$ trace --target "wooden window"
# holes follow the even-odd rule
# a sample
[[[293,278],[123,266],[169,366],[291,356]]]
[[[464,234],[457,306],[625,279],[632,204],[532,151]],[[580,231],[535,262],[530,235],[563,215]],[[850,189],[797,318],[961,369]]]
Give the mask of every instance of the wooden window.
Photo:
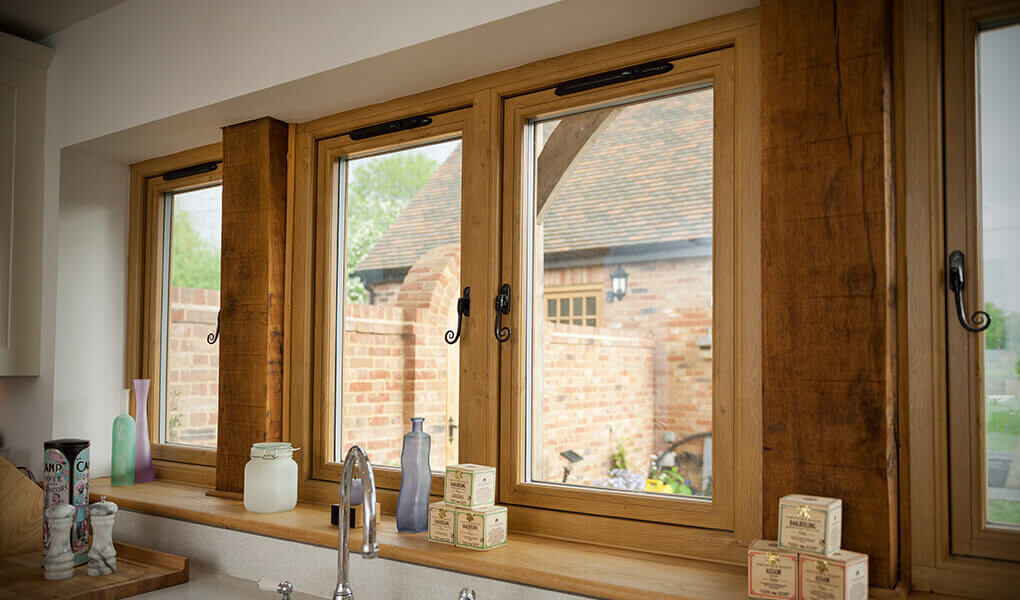
[[[1020,14],[1015,5],[1003,7],[1002,3],[952,1],[945,5],[945,230],[947,270],[954,268],[948,254],[959,250],[964,258],[964,283],[962,308],[948,292],[945,317],[947,350],[951,547],[954,554],[1014,560],[1020,559],[1020,419],[1020,275],[1020,210],[1015,191],[1020,183],[1015,170],[1016,141],[1020,135],[1020,118],[1015,101],[1020,82],[1015,62],[1020,45]],[[990,315],[991,325],[982,332],[967,331],[960,320],[960,309],[970,325],[981,324],[971,322],[972,313],[981,309]]]
[[[132,165],[131,232],[129,243],[129,290],[126,388],[137,377],[151,380],[147,409],[152,452],[159,474],[181,469],[175,462],[214,467],[218,402],[218,358],[217,319],[219,304],[221,193],[221,150],[219,144]],[[206,164],[192,175],[182,170]]]
[[[546,318],[549,322],[568,325],[577,325],[591,327],[598,327],[602,325],[602,306],[604,295],[603,285],[585,285],[583,286],[562,286],[545,289]]]
[[[757,198],[736,192],[737,162],[734,146],[734,52],[725,50],[673,61],[670,73],[567,96],[549,89],[509,99],[504,102],[505,277],[523,300],[512,321],[516,331],[503,355],[504,391],[501,441],[500,498],[510,504],[732,530],[737,519],[736,464],[740,382],[754,374],[739,369],[736,339],[748,334],[734,325],[742,322],[734,274],[756,256],[753,239],[740,237],[736,215],[757,210]],[[601,258],[599,269],[616,267],[616,256],[627,253],[631,271],[642,270],[644,299],[634,298],[634,274],[628,295],[612,306],[633,302],[635,310],[618,321],[619,336],[599,335],[560,364],[552,347],[558,334],[543,327],[549,308],[543,286],[551,260],[562,260],[556,239],[570,239],[569,249]],[[704,361],[705,415],[699,422],[681,408],[662,415],[653,414],[678,397],[667,382],[690,374],[656,372],[669,358],[652,356],[668,346],[671,352]],[[675,443],[697,434],[696,464],[676,464]],[[697,353],[696,339],[711,332],[713,342],[708,355]],[[712,248],[692,258],[677,249]],[[700,330],[692,313],[707,311]],[[564,377],[577,383],[562,387],[555,381]],[[599,361],[588,370],[582,356]],[[652,412],[636,414],[645,403]],[[653,314],[667,315],[651,325]],[[688,289],[678,282],[696,280]],[[694,321],[690,331],[676,332]]]
[[[456,304],[462,288],[462,197],[466,197],[462,167],[468,110],[454,110],[431,116],[429,125],[359,140],[345,134],[318,141],[320,210],[317,221],[322,242],[318,249],[317,314],[322,324],[316,371],[316,403],[312,449],[312,475],[317,480],[337,481],[341,459],[355,443],[367,449],[376,467],[376,483],[382,489],[399,490],[401,441],[413,417],[425,417],[425,429],[432,437],[430,459],[434,477],[433,492],[440,493],[445,466],[460,462],[461,346],[444,342],[445,330],[456,329]]]

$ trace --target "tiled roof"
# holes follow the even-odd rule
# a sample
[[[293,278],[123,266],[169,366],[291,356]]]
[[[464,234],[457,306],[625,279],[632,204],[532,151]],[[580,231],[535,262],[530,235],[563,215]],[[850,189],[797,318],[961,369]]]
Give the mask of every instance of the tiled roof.
[[[712,234],[712,90],[706,89],[624,107],[591,144],[553,200],[544,220],[546,253],[709,238]],[[356,270],[408,267],[430,248],[459,241],[461,151],[459,146],[407,204],[393,224],[358,266]]]

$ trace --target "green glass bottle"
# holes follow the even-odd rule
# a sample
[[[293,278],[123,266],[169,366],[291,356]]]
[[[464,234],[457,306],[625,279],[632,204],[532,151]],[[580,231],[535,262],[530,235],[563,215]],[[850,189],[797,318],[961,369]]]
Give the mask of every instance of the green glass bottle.
[[[123,412],[114,419],[113,426],[111,473],[111,484],[115,486],[130,485],[134,483],[135,462],[135,441],[136,429],[135,422],[129,412],[131,390],[126,388],[123,392]]]

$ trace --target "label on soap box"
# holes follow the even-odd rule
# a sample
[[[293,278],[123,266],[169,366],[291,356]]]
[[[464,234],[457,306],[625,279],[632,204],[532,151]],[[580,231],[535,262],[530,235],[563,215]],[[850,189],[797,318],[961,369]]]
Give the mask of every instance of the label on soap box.
[[[456,513],[456,507],[443,502],[437,502],[430,505],[429,510],[428,541],[437,543],[454,544],[456,540],[456,531],[455,527]]]
[[[757,540],[748,547],[748,597],[755,599],[769,599],[798,600],[798,553],[781,549],[776,541]]]
[[[840,550],[826,558],[804,555],[800,556],[799,579],[802,600],[868,600],[868,555],[848,551]]]

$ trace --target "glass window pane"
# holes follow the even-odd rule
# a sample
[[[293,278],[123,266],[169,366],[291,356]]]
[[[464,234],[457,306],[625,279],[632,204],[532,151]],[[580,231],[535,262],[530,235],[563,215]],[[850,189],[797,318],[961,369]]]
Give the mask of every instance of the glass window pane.
[[[166,195],[164,247],[169,250],[167,260],[168,276],[164,283],[164,297],[169,301],[164,305],[163,358],[160,406],[161,410],[160,440],[166,443],[212,447],[216,446],[218,403],[218,375],[219,343],[209,344],[206,338],[216,331],[220,299],[220,265],[222,224],[221,185],[196,190]]]
[[[532,123],[529,131],[532,142],[529,247],[544,249],[530,258],[530,289],[545,290],[550,283],[568,281],[612,291],[610,273],[624,269],[628,283],[602,307],[601,324],[597,326],[595,296],[573,298],[571,323],[590,327],[590,335],[543,319],[531,319],[528,464],[530,481],[671,495],[711,497],[712,353],[695,342],[712,327],[713,90],[704,88]],[[575,139],[595,117],[603,123],[577,153],[563,181],[544,181],[543,175],[554,177],[563,169],[542,170],[544,148],[565,148],[563,140]]]
[[[569,299],[565,298],[560,299],[560,315],[570,315],[570,308]]]
[[[987,477],[987,521],[999,525],[1020,526],[1020,362],[1020,203],[1015,192],[1020,186],[1020,176],[1016,168],[1016,159],[1020,154],[1020,114],[1017,110],[1017,99],[1020,95],[1020,72],[1016,65],[1016,57],[1020,55],[1020,24],[983,32],[979,34],[980,160],[980,202],[983,226],[981,234],[985,310],[991,315],[992,325],[985,331],[984,371]]]
[[[375,465],[399,467],[402,437],[410,428],[410,417],[425,417],[424,427],[432,441],[430,456],[432,470],[441,471],[458,461],[458,430],[459,344],[445,344],[444,331],[456,328],[456,306],[460,291],[461,141],[453,140],[344,161],[341,206],[343,214],[346,278],[343,299],[343,334],[339,344],[340,370],[335,416],[337,424],[333,448],[338,461],[354,443],[364,447]]]
[[[557,306],[555,300],[547,300],[547,316],[551,317],[555,317],[557,314],[556,308]]]

